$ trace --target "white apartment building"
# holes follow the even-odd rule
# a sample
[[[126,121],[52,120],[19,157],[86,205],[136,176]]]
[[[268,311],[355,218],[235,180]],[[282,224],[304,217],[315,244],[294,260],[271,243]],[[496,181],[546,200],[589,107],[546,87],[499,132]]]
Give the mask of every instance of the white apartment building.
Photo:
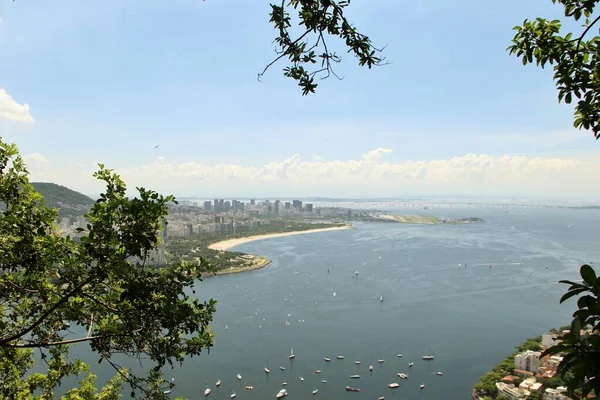
[[[569,398],[563,394],[561,394],[567,391],[566,387],[559,387],[555,389],[549,388],[545,390],[543,398],[545,400],[566,400]]]
[[[524,352],[516,355],[514,360],[515,362],[515,368],[527,371],[534,373],[537,371],[540,366],[540,357],[541,353],[528,350]]]

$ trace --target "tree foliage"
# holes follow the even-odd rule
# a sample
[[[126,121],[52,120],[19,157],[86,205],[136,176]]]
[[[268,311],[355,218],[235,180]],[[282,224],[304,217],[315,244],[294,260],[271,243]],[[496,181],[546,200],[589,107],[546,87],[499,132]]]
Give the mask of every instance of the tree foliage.
[[[548,20],[544,18],[537,18],[533,20],[526,19],[521,26],[515,27],[516,33],[512,41],[512,45],[508,47],[509,52],[521,58],[524,65],[534,62],[543,69],[547,64],[553,66],[555,82],[559,92],[558,99],[568,104],[576,100],[574,126],[578,128],[591,129],[596,139],[600,138],[600,36],[594,36],[588,37],[600,19],[600,15],[595,15],[596,7],[600,0],[550,0],[563,6],[565,16],[575,22],[583,21],[581,32],[575,33],[571,32],[561,33],[562,24],[561,20]]]
[[[559,282],[570,285],[569,290],[561,297],[561,303],[572,297],[579,296],[577,303],[578,308],[574,313],[569,332],[561,336],[558,344],[544,351],[543,355],[563,354],[563,359],[558,368],[559,375],[567,384],[568,392],[571,397],[584,398],[591,392],[600,393],[600,280],[591,266],[583,265],[580,270],[580,274],[583,279],[581,283],[563,280]],[[585,328],[590,328],[592,334],[581,332]]]
[[[137,198],[126,198],[126,185],[115,173],[101,165],[95,177],[106,183],[106,190],[95,203],[87,216],[89,222],[82,238],[78,241],[60,235],[55,224],[56,210],[48,207],[29,182],[26,168],[14,145],[6,144],[0,138],[0,398],[12,399],[53,398],[53,393],[66,376],[83,376],[80,386],[70,391],[66,398],[97,399],[116,399],[124,381],[132,388],[131,397],[164,398],[164,381],[161,374],[162,367],[183,362],[186,356],[194,356],[212,345],[213,335],[209,327],[215,307],[215,301],[202,302],[190,296],[195,280],[207,267],[205,262],[174,265],[170,268],[160,269],[146,264],[146,255],[161,243],[157,233],[167,212],[167,203],[176,200],[139,187]],[[76,343],[88,343],[100,362],[106,362],[116,370],[117,376],[98,394],[93,387],[94,378],[82,362],[68,359],[69,347]],[[114,359],[115,354],[144,359],[144,364],[152,367],[147,376],[137,376],[119,366]],[[46,373],[31,373],[34,360],[33,349],[40,351],[36,357],[45,365]]]
[[[341,56],[330,50],[326,41],[327,37],[332,36],[343,40],[348,52],[356,57],[360,66],[371,67],[385,64],[384,58],[380,55],[383,49],[375,47],[369,37],[359,32],[355,26],[351,24],[344,14],[345,9],[350,5],[351,0],[281,0],[280,4],[271,4],[270,21],[277,32],[275,40],[277,57],[258,75],[259,80],[271,66],[283,58],[287,58],[288,64],[283,70],[284,76],[294,79],[302,89],[303,96],[314,92],[318,85],[315,81],[315,77],[326,79],[332,75],[340,79],[334,70],[333,65],[341,61]],[[291,32],[295,27],[301,27],[301,32],[295,37]]]

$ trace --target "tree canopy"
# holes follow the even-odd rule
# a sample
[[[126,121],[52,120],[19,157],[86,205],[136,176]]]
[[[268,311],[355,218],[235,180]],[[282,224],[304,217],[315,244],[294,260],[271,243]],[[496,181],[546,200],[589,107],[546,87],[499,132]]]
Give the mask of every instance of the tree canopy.
[[[540,17],[533,20],[525,19],[522,25],[515,27],[516,33],[512,41],[512,45],[508,47],[509,52],[521,58],[524,65],[535,62],[537,66],[543,68],[547,65],[553,65],[554,78],[558,91],[558,100],[569,104],[576,100],[574,120],[574,127],[592,130],[596,139],[600,138],[600,36],[592,34],[592,29],[600,20],[600,15],[596,15],[596,7],[600,0],[549,0],[553,3],[564,6],[564,13],[568,23],[584,21],[580,32],[560,32],[564,23],[559,20],[550,20]]]
[[[162,270],[146,264],[146,256],[161,243],[158,233],[167,211],[167,203],[176,200],[171,196],[165,196],[139,187],[137,198],[126,198],[126,185],[116,174],[100,165],[95,177],[106,183],[106,190],[95,203],[87,216],[89,223],[78,241],[60,235],[55,224],[56,211],[47,206],[28,180],[28,172],[15,146],[0,141],[0,397],[8,399],[32,399],[35,392],[41,400],[53,398],[53,392],[65,377],[83,375],[80,386],[69,391],[67,398],[98,399],[117,399],[122,383],[127,382],[132,388],[131,397],[164,398],[164,381],[161,376],[161,368],[198,354],[212,345],[213,335],[209,327],[215,307],[215,301],[201,302],[188,294],[199,274],[208,268],[205,262],[173,265]],[[98,395],[93,388],[93,376],[87,374],[89,367],[77,360],[68,360],[69,345],[86,342],[101,362],[105,362],[115,368],[117,375]],[[114,359],[115,354],[144,359],[144,364],[153,368],[147,376],[136,376],[119,366]],[[38,360],[45,363],[47,373],[30,373],[35,359],[32,349],[40,350]],[[80,329],[68,329],[72,324]]]

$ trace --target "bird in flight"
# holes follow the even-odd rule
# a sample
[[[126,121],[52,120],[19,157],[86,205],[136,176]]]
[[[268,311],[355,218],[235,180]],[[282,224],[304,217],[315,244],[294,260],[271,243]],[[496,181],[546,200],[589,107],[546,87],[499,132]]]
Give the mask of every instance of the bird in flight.
[[[159,145],[157,145],[154,147],[155,149],[159,147]]]

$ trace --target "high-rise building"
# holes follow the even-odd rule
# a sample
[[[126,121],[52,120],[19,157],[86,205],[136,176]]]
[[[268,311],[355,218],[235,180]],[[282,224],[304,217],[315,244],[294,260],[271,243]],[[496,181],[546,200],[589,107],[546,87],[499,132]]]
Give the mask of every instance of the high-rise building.
[[[188,236],[193,234],[193,225],[191,224],[186,224],[186,235],[188,235]]]
[[[204,210],[208,212],[212,211],[212,205],[210,201],[205,201],[203,206]]]
[[[293,200],[293,208],[300,211],[301,209],[302,211],[302,201],[298,200]]]
[[[214,201],[213,206],[213,210],[216,214],[217,213],[221,211],[219,204],[219,200],[215,198]]]
[[[251,199],[250,201],[250,205],[254,206],[255,204],[255,199]]]
[[[225,200],[224,205],[223,211],[225,212],[229,212],[231,209],[231,205],[230,201],[226,201]]]
[[[280,211],[280,200],[275,200],[274,207],[274,215],[277,216],[279,215]]]
[[[310,212],[314,211],[313,210],[313,204],[311,204],[307,203],[306,205],[305,203],[305,211]]]
[[[289,202],[285,202],[285,209],[289,210],[290,208],[291,210],[291,203]]]

